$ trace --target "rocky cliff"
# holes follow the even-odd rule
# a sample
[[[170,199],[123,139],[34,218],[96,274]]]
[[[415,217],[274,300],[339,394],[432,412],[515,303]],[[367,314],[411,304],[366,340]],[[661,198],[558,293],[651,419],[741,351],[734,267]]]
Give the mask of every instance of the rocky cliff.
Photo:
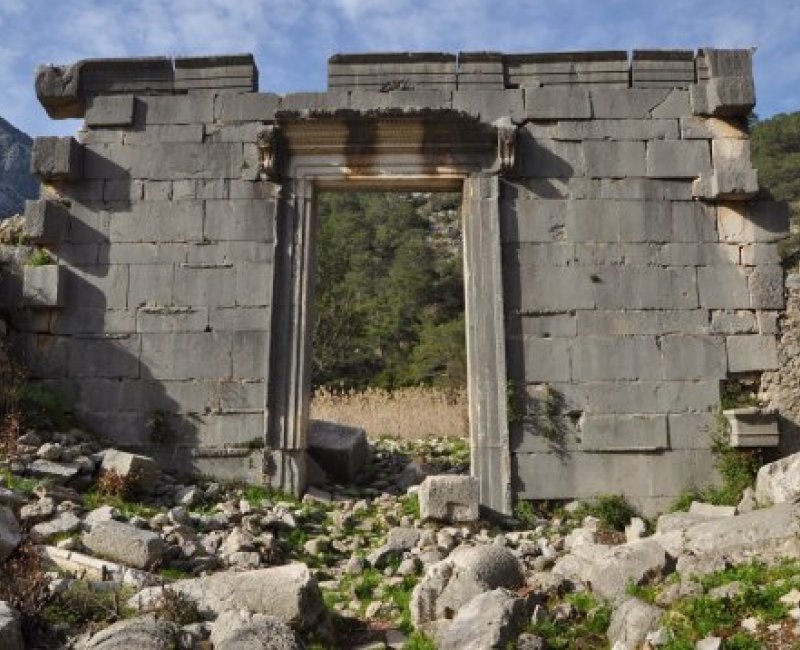
[[[32,141],[28,135],[17,129],[0,117],[0,219],[22,211],[25,199],[34,198],[38,195],[38,184],[29,171],[29,164]]]

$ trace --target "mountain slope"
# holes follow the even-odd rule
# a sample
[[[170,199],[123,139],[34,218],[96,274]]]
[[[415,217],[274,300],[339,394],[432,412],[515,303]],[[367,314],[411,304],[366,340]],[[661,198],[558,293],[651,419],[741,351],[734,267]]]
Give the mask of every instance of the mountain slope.
[[[32,140],[29,136],[14,127],[0,117],[0,219],[23,211],[25,199],[35,198],[39,194],[38,181],[29,173],[29,168]]]

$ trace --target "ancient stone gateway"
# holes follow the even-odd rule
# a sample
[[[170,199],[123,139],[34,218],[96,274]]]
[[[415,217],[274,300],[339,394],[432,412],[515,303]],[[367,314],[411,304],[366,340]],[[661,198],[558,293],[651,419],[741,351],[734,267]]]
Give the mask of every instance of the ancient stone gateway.
[[[688,485],[706,483],[711,472],[709,432],[726,378],[777,368],[776,321],[784,305],[783,276],[774,245],[787,228],[786,212],[772,203],[758,203],[745,121],[754,103],[750,51],[709,50],[520,54],[335,55],[330,61],[328,92],[281,95],[260,92],[252,56],[94,60],[38,70],[35,89],[53,118],[85,117],[78,138],[37,138],[32,165],[43,184],[43,198],[27,207],[30,239],[52,251],[56,264],[26,268],[16,343],[35,372],[65,393],[83,419],[124,446],[155,455],[166,463],[208,474],[262,481],[296,492],[304,490],[310,376],[316,190],[328,188],[462,189],[473,475],[480,479],[482,504],[509,513],[513,498],[569,498],[622,491],[646,508],[658,507]]]

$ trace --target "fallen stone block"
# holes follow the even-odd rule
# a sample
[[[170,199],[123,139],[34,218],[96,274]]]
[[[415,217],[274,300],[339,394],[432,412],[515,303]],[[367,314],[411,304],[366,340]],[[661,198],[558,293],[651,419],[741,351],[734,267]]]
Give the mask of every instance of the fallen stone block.
[[[475,597],[459,611],[450,625],[445,628],[438,638],[438,649],[443,650],[481,650],[487,648],[504,648],[515,639],[517,633],[525,621],[525,601],[506,589],[495,589]]]
[[[94,553],[118,562],[141,569],[148,569],[157,565],[162,561],[166,546],[163,540],[155,533],[137,528],[129,524],[115,521],[106,521],[94,525],[91,530],[82,536],[82,542],[84,546]]]
[[[71,463],[62,463],[41,459],[37,459],[28,468],[31,474],[39,478],[47,479],[60,484],[66,483],[77,476],[80,472],[80,468],[77,464]]]
[[[553,568],[553,572],[591,585],[592,590],[606,598],[613,599],[625,593],[629,583],[642,584],[645,580],[663,574],[667,565],[667,556],[663,547],[650,538],[616,546],[611,546],[589,543],[574,546],[569,554],[559,559]]]
[[[628,598],[615,607],[607,633],[610,645],[616,650],[637,650],[641,648],[648,634],[656,628],[664,612],[659,608],[648,604],[636,598]]]
[[[410,604],[411,620],[416,628],[431,629],[436,627],[436,621],[450,618],[477,595],[499,588],[515,589],[525,582],[519,562],[509,549],[491,544],[474,547],[461,547],[453,551],[448,558],[429,567],[425,575],[412,593]]]
[[[107,449],[102,454],[101,471],[114,472],[124,478],[132,481],[134,487],[144,492],[151,492],[159,476],[160,469],[154,460],[146,456],[133,454],[113,449]]]
[[[171,584],[172,589],[196,601],[201,614],[212,620],[227,610],[245,610],[254,614],[262,614],[273,617],[296,628],[311,629],[325,619],[326,611],[318,585],[305,564],[298,563],[277,567],[238,572],[223,572],[196,579],[180,580]],[[128,601],[128,605],[137,609],[146,608],[156,601],[161,591],[159,587],[142,590]]]
[[[477,479],[465,476],[446,475],[428,476],[421,484],[418,492],[421,517],[424,521],[429,519],[452,522],[464,522],[475,521],[479,519],[479,485]]]
[[[267,647],[283,650],[300,650],[305,647],[298,642],[293,631],[287,624],[275,617],[230,610],[222,613],[215,621],[210,638],[213,647],[231,650],[248,650]]]
[[[309,430],[308,453],[330,477],[344,483],[352,483],[356,475],[366,461],[368,453],[368,447],[366,435],[363,429],[325,421],[313,420],[310,424]]]
[[[92,636],[82,647],[86,650],[118,650],[139,648],[151,650],[168,650],[177,647],[179,629],[174,623],[156,618],[152,613],[148,615],[120,621]]]
[[[38,541],[43,541],[55,535],[75,532],[81,527],[81,519],[71,512],[67,511],[59,514],[52,520],[40,523],[32,527],[31,532],[32,537]]]
[[[0,562],[4,561],[14,550],[21,541],[20,529],[19,524],[12,510],[6,506],[0,506]]]
[[[18,612],[4,601],[0,601],[0,638],[3,650],[25,650],[25,645],[22,633],[21,624],[21,617]]]
[[[757,502],[762,505],[768,505],[786,503],[794,503],[800,500],[800,452],[762,466],[757,473],[755,488],[755,497]]]
[[[163,583],[163,578],[158,575],[99,558],[95,558],[78,552],[51,546],[41,546],[41,554],[44,559],[64,571],[82,576],[85,580],[98,581],[109,581],[120,582],[140,589],[147,586],[151,586]]]

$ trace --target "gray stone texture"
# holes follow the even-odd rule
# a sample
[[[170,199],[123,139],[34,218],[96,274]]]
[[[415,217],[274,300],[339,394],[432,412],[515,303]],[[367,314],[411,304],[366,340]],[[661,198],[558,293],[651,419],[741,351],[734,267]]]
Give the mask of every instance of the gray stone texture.
[[[88,532],[84,533],[81,540],[84,546],[92,552],[98,555],[126,565],[141,569],[150,569],[158,565],[163,558],[166,545],[157,533],[140,529],[128,524],[114,521],[106,521],[95,524]]]
[[[342,483],[352,483],[366,461],[369,452],[366,434],[363,429],[324,421],[314,420],[310,422],[308,446],[309,454],[327,474]]]
[[[73,137],[46,136],[35,138],[31,152],[31,173],[44,181],[69,181],[76,180],[82,177],[84,157],[84,150]]]
[[[428,476],[421,484],[418,492],[421,518],[452,522],[465,522],[474,521],[479,518],[478,506],[479,502],[478,482],[472,477],[439,475],[440,476]]]

